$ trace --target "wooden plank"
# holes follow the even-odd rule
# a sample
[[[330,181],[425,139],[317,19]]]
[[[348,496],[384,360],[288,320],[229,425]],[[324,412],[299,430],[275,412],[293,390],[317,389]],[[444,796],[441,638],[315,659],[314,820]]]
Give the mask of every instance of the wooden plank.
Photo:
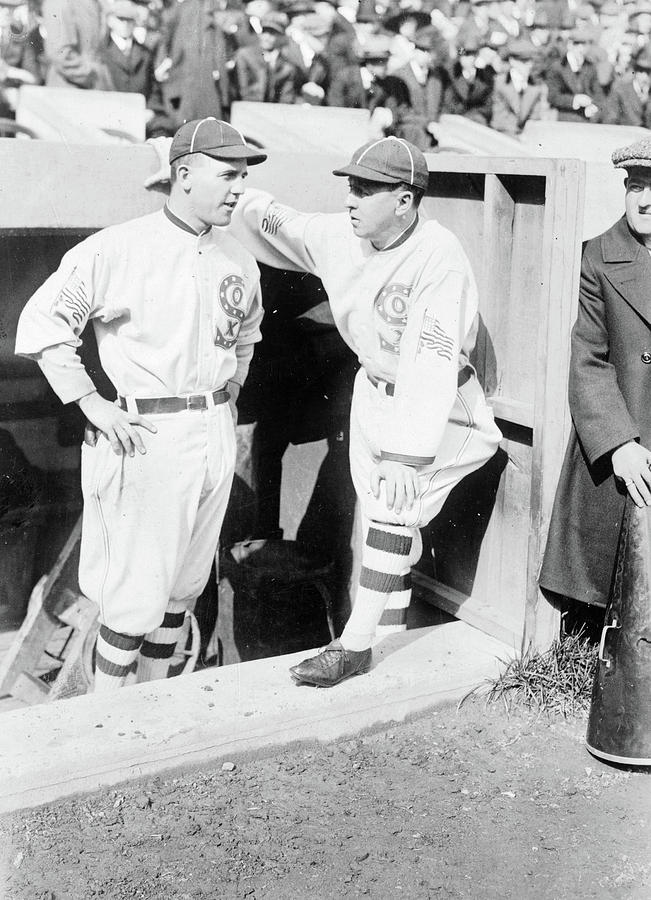
[[[456,618],[498,639],[508,646],[514,648],[520,647],[521,623],[517,620],[510,620],[504,617],[502,607],[487,602],[485,598],[475,595],[467,595],[420,572],[414,570],[412,577],[415,592],[420,598],[452,615]]]
[[[530,503],[530,531],[527,578],[528,582],[523,648],[530,646],[545,648],[559,635],[560,613],[541,593],[536,584],[548,533],[552,506],[571,422],[567,400],[567,384],[569,368],[569,335],[577,312],[584,199],[585,164],[577,160],[559,160],[554,162],[554,177],[548,180],[545,207],[545,230],[542,251],[544,266],[537,319],[538,337],[535,361],[536,383],[533,468]]]
[[[504,380],[503,367],[507,356],[503,353],[496,354],[495,345],[501,335],[505,334],[512,303],[510,289],[513,248],[513,227],[515,212],[515,200],[503,181],[495,174],[487,174],[485,178],[483,213],[483,260],[478,280],[480,287],[480,313],[484,326],[480,331],[476,352],[477,356],[476,366],[487,395],[502,394]]]
[[[38,678],[25,672],[21,672],[14,683],[12,690],[12,696],[24,703],[31,706],[40,704],[47,701],[49,692],[48,686]]]
[[[22,671],[30,672],[35,670],[47,642],[58,626],[55,620],[46,615],[43,610],[46,580],[44,577],[34,588],[26,617],[13,642],[0,664],[0,696],[11,693],[17,678]]]
[[[488,402],[497,418],[529,429],[533,429],[535,419],[534,414],[534,408],[532,403],[495,395],[488,397]]]

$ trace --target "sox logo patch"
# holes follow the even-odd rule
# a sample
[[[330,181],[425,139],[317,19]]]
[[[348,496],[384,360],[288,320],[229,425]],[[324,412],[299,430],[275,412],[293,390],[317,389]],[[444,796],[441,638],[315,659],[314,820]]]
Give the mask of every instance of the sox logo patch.
[[[398,283],[390,283],[382,288],[376,297],[374,303],[375,323],[380,342],[380,346],[383,351],[398,355],[402,334],[407,324],[408,302],[412,287]]]
[[[231,348],[236,342],[242,323],[246,315],[244,281],[240,276],[232,274],[222,280],[218,290],[219,303],[225,315],[226,323],[224,330],[218,327],[216,332],[215,345],[227,349]]]

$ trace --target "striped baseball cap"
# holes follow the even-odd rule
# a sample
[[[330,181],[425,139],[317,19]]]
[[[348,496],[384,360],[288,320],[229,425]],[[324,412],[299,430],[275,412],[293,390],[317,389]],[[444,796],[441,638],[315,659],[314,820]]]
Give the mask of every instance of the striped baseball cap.
[[[334,176],[355,177],[370,181],[391,184],[405,183],[426,191],[428,184],[428,168],[424,155],[415,145],[401,138],[388,137],[369,142],[354,152],[351,161],[347,166],[333,171]]]
[[[249,165],[255,165],[265,161],[268,157],[258,149],[247,144],[241,132],[228,123],[211,117],[186,122],[178,129],[172,141],[169,157],[170,164],[180,157],[191,153],[201,153],[220,160],[245,159]]]

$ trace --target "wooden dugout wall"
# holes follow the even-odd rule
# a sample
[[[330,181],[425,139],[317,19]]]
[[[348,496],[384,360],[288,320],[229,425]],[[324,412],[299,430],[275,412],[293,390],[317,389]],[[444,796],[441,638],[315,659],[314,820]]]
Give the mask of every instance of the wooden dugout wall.
[[[514,645],[546,646],[558,634],[558,614],[539,593],[536,582],[569,425],[566,397],[569,335],[576,311],[583,212],[584,164],[574,160],[504,159],[435,155],[428,157],[431,175],[425,210],[458,235],[473,265],[479,286],[482,323],[475,362],[505,436],[497,467],[480,475],[451,498],[430,536],[437,560],[434,569],[428,553],[415,577],[417,585],[452,613]],[[145,191],[141,183],[156,167],[152,149],[141,146],[78,146],[0,139],[0,247],[5,275],[0,287],[3,327],[0,332],[1,414],[7,428],[23,422],[21,434],[33,433],[41,442],[47,430],[24,430],[31,418],[46,418],[51,407],[32,365],[12,357],[15,322],[25,300],[53,265],[52,254],[93,230],[160,208],[165,195]],[[345,195],[345,179],[333,179],[329,172],[344,160],[332,156],[271,153],[267,164],[251,169],[251,184],[271,190],[280,200],[305,210],[340,211]]]
[[[465,491],[466,510],[447,509],[435,528],[434,551],[442,543],[444,579],[416,575],[417,583],[433,591],[443,608],[516,646],[546,647],[559,633],[559,613],[538,591],[537,578],[543,554],[557,480],[570,427],[566,398],[570,331],[576,315],[584,202],[584,164],[577,160],[506,159],[435,156],[429,157],[431,176],[425,208],[459,237],[472,263],[479,285],[481,325],[475,362],[504,436],[496,471],[487,471],[490,496],[483,505]],[[488,520],[480,524],[481,546],[469,556],[464,540],[474,547],[472,518]],[[478,497],[488,488],[480,472],[472,484]]]

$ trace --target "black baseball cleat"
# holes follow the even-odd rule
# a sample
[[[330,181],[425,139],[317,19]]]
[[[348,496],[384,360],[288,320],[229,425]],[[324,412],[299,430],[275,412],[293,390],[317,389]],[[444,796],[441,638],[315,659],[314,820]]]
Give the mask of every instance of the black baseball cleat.
[[[363,674],[369,671],[372,659],[372,652],[371,648],[361,651],[346,650],[341,644],[339,640],[334,640],[317,655],[303,661],[289,670],[293,679],[299,683],[310,684],[321,687],[328,687],[336,685],[350,676]]]

